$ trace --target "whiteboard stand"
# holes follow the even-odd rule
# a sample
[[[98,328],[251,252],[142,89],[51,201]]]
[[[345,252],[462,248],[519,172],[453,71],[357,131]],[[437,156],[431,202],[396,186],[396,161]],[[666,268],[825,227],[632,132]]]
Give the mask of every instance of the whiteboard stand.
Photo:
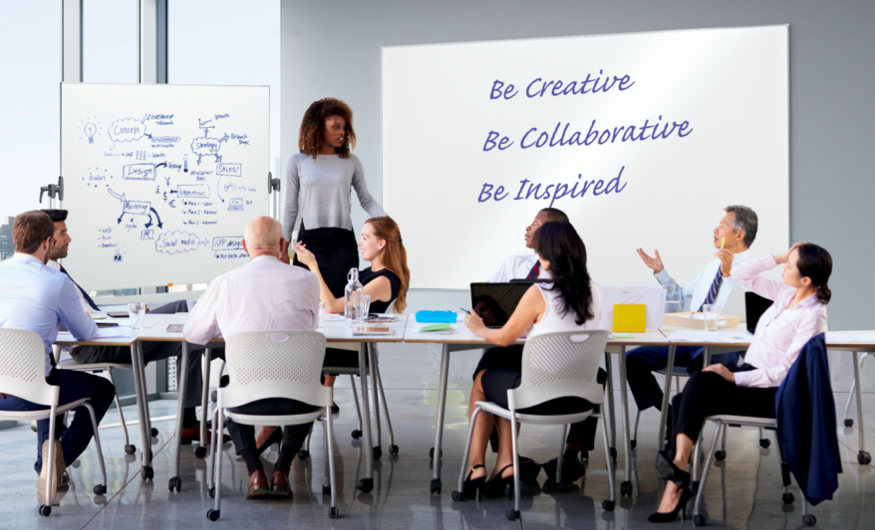
[[[268,192],[272,195],[273,215],[274,219],[281,222],[279,207],[279,202],[281,187],[281,180],[278,178],[272,178],[272,174],[268,171]]]
[[[55,207],[54,201],[57,197],[60,205],[64,198],[64,181],[63,176],[58,176],[58,184],[49,184],[40,188],[40,197],[39,202],[42,203],[43,195],[47,192],[49,199],[49,209],[54,209]]]

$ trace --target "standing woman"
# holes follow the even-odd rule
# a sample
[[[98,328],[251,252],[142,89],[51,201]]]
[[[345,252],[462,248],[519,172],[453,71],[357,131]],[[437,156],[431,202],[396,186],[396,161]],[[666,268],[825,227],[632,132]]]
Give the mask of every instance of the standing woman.
[[[352,111],[346,103],[334,98],[324,98],[313,103],[306,111],[302,121],[299,136],[299,152],[290,158],[287,169],[285,205],[283,231],[286,241],[290,241],[299,213],[302,219],[298,239],[317,258],[322,276],[335,298],[343,296],[349,270],[359,264],[356,240],[350,215],[351,207],[351,188],[355,190],[361,205],[371,218],[388,215],[368,192],[361,161],[349,151],[355,146],[355,135],[352,124]],[[293,264],[307,268],[296,257]],[[288,261],[287,251],[282,256]]]

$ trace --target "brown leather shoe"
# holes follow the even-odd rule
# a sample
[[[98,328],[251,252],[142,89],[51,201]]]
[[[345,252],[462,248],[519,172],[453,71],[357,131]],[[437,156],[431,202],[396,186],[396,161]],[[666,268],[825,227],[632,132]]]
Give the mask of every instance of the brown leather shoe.
[[[258,470],[250,475],[246,497],[246,499],[252,499],[265,497],[269,494],[269,489],[265,474],[262,470]]]
[[[273,473],[272,482],[271,495],[292,497],[292,492],[289,483],[288,476],[284,473],[280,471],[276,471]]]

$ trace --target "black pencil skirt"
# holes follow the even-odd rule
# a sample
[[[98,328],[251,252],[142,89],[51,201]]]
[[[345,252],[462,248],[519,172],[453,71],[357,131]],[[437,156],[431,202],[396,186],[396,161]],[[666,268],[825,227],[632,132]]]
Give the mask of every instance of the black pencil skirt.
[[[307,249],[314,254],[323,278],[335,298],[343,298],[348,275],[351,268],[357,268],[359,264],[358,250],[355,236],[351,230],[340,228],[320,228],[307,231],[302,223],[298,241],[306,245]],[[300,263],[296,255],[293,264],[308,269],[304,264]]]

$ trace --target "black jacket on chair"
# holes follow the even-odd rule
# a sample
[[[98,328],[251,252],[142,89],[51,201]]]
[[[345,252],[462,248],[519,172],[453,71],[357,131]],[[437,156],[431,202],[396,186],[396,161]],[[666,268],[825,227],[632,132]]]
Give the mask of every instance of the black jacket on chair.
[[[802,350],[776,394],[776,413],[778,429],[778,441],[784,451],[786,460],[800,487],[811,504],[816,505],[824,500],[832,500],[833,494],[838,487],[838,473],[842,472],[837,440],[835,406],[831,388],[825,338],[825,334],[821,333],[810,340]]]

